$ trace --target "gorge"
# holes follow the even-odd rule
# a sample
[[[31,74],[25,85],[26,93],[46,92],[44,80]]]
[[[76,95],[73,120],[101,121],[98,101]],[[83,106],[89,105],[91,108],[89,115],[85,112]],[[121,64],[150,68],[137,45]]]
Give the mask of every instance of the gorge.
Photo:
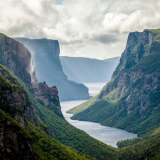
[[[93,159],[102,160],[117,160],[131,159],[135,160],[148,159],[159,159],[160,135],[159,122],[159,109],[160,105],[159,96],[159,69],[160,65],[159,60],[160,48],[159,41],[160,30],[144,30],[144,32],[134,32],[129,34],[126,48],[121,57],[120,61],[110,80],[97,95],[98,90],[104,85],[98,84],[93,85],[85,83],[89,88],[95,89],[90,91],[90,95],[95,96],[86,101],[60,102],[57,87],[52,85],[48,86],[46,82],[39,82],[36,75],[34,68],[35,63],[29,50],[22,44],[4,34],[0,34],[0,126],[0,158],[7,160],[12,158],[20,160],[22,159],[45,160],[49,159],[70,160],[74,159],[81,160]],[[44,53],[45,46],[53,42],[57,43],[57,41],[42,39],[40,40],[33,40],[33,44],[36,42],[40,49],[38,53]],[[106,134],[105,132],[110,133],[115,142],[108,143],[102,135]],[[104,126],[109,126],[123,129],[139,134],[137,139],[136,135],[125,131],[106,127]],[[59,62],[59,73],[65,76],[63,72],[62,67]],[[124,140],[121,136],[121,131],[128,139]],[[74,114],[71,121],[69,113]],[[78,106],[74,108],[70,108],[72,104]],[[42,69],[46,68],[41,61]],[[90,136],[84,132],[90,133],[89,130],[92,132]],[[48,49],[55,48],[51,45]],[[67,114],[65,113],[67,109],[70,109]],[[89,99],[88,88],[87,90],[87,95]],[[70,124],[75,124],[76,128]],[[97,138],[98,135],[103,139]],[[113,148],[106,143],[114,146]],[[81,121],[72,121],[76,119]],[[50,57],[47,61],[49,64]],[[83,128],[87,127],[88,131]],[[114,138],[115,131],[117,134]],[[118,149],[115,148],[117,143]],[[83,122],[84,120],[89,122]],[[129,139],[135,137],[134,139]]]

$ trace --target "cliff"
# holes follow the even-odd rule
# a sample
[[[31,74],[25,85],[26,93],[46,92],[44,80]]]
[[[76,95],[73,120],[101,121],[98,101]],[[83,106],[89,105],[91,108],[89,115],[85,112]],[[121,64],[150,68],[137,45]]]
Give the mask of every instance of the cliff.
[[[16,119],[21,125],[23,127],[27,130],[27,128],[26,119],[37,126],[39,126],[39,123],[38,118],[35,114],[33,106],[27,94],[24,90],[24,89],[20,87],[20,85],[17,80],[13,77],[7,69],[0,65],[0,109],[1,109],[7,113],[9,113],[10,114],[12,118]]]
[[[160,44],[159,37],[160,29],[156,30],[146,30],[143,32],[134,32],[129,34],[125,51],[122,54],[119,65],[117,67],[112,76],[112,80],[104,87],[98,95],[82,105],[77,107],[77,111],[78,111],[78,108],[83,108],[83,111],[78,113],[74,110],[75,115],[71,118],[75,119],[92,121],[99,122],[104,125],[112,126],[128,130],[136,133],[143,134],[150,130],[155,128],[160,125],[160,114],[159,110],[160,104],[159,98],[160,92],[160,82],[159,84],[160,76]]]
[[[3,112],[0,109],[0,159],[5,160],[29,160],[27,159],[34,160],[39,160],[39,158],[35,153],[33,150],[33,149],[30,138],[28,137],[27,136],[26,132],[24,131],[23,130],[16,122]]]
[[[28,48],[31,53],[32,54],[35,65],[35,71],[39,82],[43,82],[45,81],[47,85],[51,86],[55,85],[58,89],[59,95],[61,101],[66,100],[86,99],[89,98],[88,89],[87,87],[82,84],[79,84],[72,81],[69,81],[67,77],[64,73],[61,64],[59,57],[60,51],[59,44],[57,40],[41,39],[34,39],[20,38],[16,38],[16,40],[22,43]]]
[[[76,57],[72,57],[60,56],[60,58],[64,73],[67,75],[68,79],[76,82],[87,83],[104,82],[108,83],[111,79],[112,74],[116,67],[117,67],[120,57],[110,58],[111,59],[101,60],[88,58]]]
[[[27,120],[39,127],[40,127],[38,118],[36,115],[31,102],[28,96],[24,90],[20,87],[20,85],[16,79],[11,75],[7,69],[0,65],[0,159],[7,160],[13,159],[14,160],[19,160],[23,159],[25,160],[29,159],[34,160],[38,160],[39,158],[38,157],[33,150],[29,134],[27,133],[28,129]]]
[[[42,90],[42,83],[39,84],[37,78],[35,74],[35,69],[33,60],[31,55],[27,48],[22,44],[11,38],[3,34],[0,34],[0,64],[2,64],[4,66],[14,74],[21,79],[26,86],[36,98],[43,101],[43,103],[45,103],[47,107],[52,108],[52,112],[53,111],[62,118],[63,118],[63,116],[61,112],[60,104],[59,103],[58,92],[56,88],[54,87],[48,87],[45,83],[45,86]],[[52,103],[46,103],[46,101],[52,101]],[[46,93],[47,91],[47,95],[46,97]],[[46,89],[46,91],[43,90]],[[49,89],[49,93],[48,91]],[[55,100],[56,98],[56,102]],[[53,108],[54,106],[54,110]]]

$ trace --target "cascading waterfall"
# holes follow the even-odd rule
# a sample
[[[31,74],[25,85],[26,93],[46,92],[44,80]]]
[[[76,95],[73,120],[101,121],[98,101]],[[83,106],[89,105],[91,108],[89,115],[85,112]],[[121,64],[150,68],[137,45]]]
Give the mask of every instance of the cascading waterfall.
[[[27,68],[27,70],[29,73],[31,77],[31,81],[32,83],[37,82],[37,79],[35,75],[35,66],[32,58],[32,56],[29,64]]]

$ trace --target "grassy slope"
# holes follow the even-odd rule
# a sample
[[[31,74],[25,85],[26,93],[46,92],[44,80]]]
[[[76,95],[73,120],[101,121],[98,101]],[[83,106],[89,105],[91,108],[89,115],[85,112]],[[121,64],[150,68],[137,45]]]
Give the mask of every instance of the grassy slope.
[[[118,146],[123,148],[119,150],[119,154],[118,159],[132,159],[136,160],[141,159],[160,159],[160,121],[160,88],[157,88],[157,91],[153,93],[151,92],[148,97],[148,100],[150,100],[151,104],[148,108],[157,108],[150,114],[150,109],[146,110],[147,118],[140,118],[140,120],[137,120],[137,114],[138,110],[135,110],[127,119],[125,109],[120,112],[121,113],[115,114],[111,114],[115,112],[117,102],[113,103],[110,102],[110,97],[108,101],[109,94],[105,97],[100,101],[92,101],[92,104],[89,104],[88,101],[82,104],[74,109],[72,109],[71,113],[77,113],[71,118],[76,119],[85,120],[99,122],[104,125],[108,125],[123,128],[141,134],[141,137],[132,140],[128,140],[120,142],[118,142]],[[146,56],[135,66],[129,69],[124,70],[129,73],[132,70],[139,68],[147,75],[153,72],[160,72],[160,54],[158,46],[159,41],[160,37],[160,29],[156,30],[151,30],[158,35],[155,38],[155,44],[153,49],[152,47],[152,54]],[[134,85],[139,85],[140,88],[143,82],[142,78],[141,81],[137,81]],[[81,110],[80,107],[85,107],[85,110],[82,110],[82,112],[78,112]],[[112,91],[110,94],[113,95],[115,91]],[[158,79],[160,83],[160,77],[157,75]],[[122,97],[121,101],[124,98]],[[112,121],[114,118],[114,122]]]
[[[115,90],[113,91],[109,94],[99,101],[98,100],[95,104],[93,101],[91,106],[90,106],[85,110],[73,116],[72,119],[86,120],[90,121],[99,122],[104,125],[114,126],[115,127],[124,129],[141,134],[145,134],[146,131],[150,129],[147,128],[154,129],[158,127],[159,127],[160,117],[160,98],[159,100],[160,92],[160,88],[158,88],[156,93],[150,93],[148,99],[152,102],[149,108],[156,107],[158,108],[155,110],[150,114],[150,109],[146,110],[147,117],[138,119],[137,115],[138,109],[137,110],[135,109],[128,117],[125,108],[119,112],[115,112],[116,110],[116,104],[119,101],[116,97],[114,102],[111,102],[111,99],[114,99],[116,96]],[[141,68],[141,69],[145,74],[149,74],[153,72],[159,72],[160,68],[160,53],[154,53],[152,54],[144,57],[140,63],[138,64],[133,68],[126,70],[126,72],[130,72],[136,68]],[[137,86],[141,87],[141,83],[143,83],[143,78],[141,81],[135,82]],[[159,79],[160,81],[160,77],[156,77]],[[126,97],[122,97],[121,100]],[[152,65],[147,65],[150,64]]]
[[[66,121],[60,118],[52,112],[45,107],[39,104],[34,104],[34,106],[36,110],[36,112],[39,116],[43,122],[51,128],[53,128],[54,135],[53,136],[53,137],[61,142],[65,145],[69,146],[85,154],[89,155],[98,159],[115,159],[116,151],[114,148],[110,147],[95,139],[91,137],[84,132],[78,129],[77,129],[71,125]]]
[[[101,160],[102,159],[106,160],[107,159],[115,159],[115,158],[117,151],[112,147],[108,146],[105,144],[89,136],[89,135],[82,131],[76,128],[71,125],[66,121],[60,118],[46,107],[37,102],[20,79],[8,71],[8,73],[11,77],[16,78],[16,84],[19,84],[28,95],[30,100],[32,103],[35,109],[37,115],[39,116],[43,123],[44,123],[48,126],[50,130],[50,134],[56,139],[65,145],[73,148],[83,153],[91,156]],[[13,86],[15,85],[13,84],[12,84]]]
[[[30,133],[27,132],[17,121],[12,118],[11,117],[9,113],[6,113],[0,109],[0,121],[6,120],[11,122],[11,126],[12,124],[16,130],[20,130],[23,134],[25,134],[28,139],[33,140],[33,145],[34,149],[41,159],[41,160],[56,159],[64,159],[68,160],[70,159],[81,160],[81,159],[85,160],[90,159],[94,159],[90,157],[87,158],[86,156],[79,152],[61,144],[61,143],[56,140],[48,135],[43,131],[39,128],[38,128],[29,122],[28,121]],[[2,101],[3,99],[3,91],[13,91],[17,89],[15,88],[18,88],[24,91],[24,88],[17,85],[13,84],[9,82],[4,78],[0,74],[0,88],[2,96]],[[4,69],[7,74],[8,71],[8,75],[10,79],[14,80],[14,82],[18,84],[18,82],[12,77],[10,72],[5,68],[2,66],[1,65],[1,69]],[[45,126],[41,121],[41,126]],[[3,108],[2,105],[0,108],[4,109]]]
[[[85,160],[94,159],[90,157],[85,155],[77,151],[65,146],[53,138],[48,135],[43,131],[31,123],[28,122],[30,133],[27,132],[17,121],[12,118],[11,118],[9,114],[7,114],[0,109],[0,121],[3,120],[3,121],[5,120],[10,121],[12,126],[18,131],[18,130],[22,132],[22,134],[25,134],[30,141],[31,139],[33,146],[34,150],[41,160],[63,160]]]
[[[151,160],[159,160],[160,158],[160,134],[157,135],[148,139],[144,140],[141,142],[136,143],[133,145],[126,147],[121,148],[123,149],[119,149],[119,153],[118,158],[120,160],[142,160],[146,159]]]
[[[70,113],[75,114],[83,111],[84,110],[85,110],[90,106],[96,101],[98,95],[93,97],[92,98],[85,102],[67,111],[67,113]]]
[[[95,159],[88,156],[86,156],[79,152],[73,149],[62,144],[50,136],[48,134],[37,127],[33,125],[34,124],[28,122],[29,129],[30,133],[33,138],[32,137],[32,142],[34,149],[37,154],[41,159],[42,160],[48,160],[52,159],[61,160],[82,160]]]

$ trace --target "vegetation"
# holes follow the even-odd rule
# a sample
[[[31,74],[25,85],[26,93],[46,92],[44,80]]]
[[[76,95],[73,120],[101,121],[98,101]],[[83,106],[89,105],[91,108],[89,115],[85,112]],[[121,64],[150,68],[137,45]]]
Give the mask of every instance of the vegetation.
[[[99,141],[91,137],[84,132],[78,129],[77,129],[71,125],[66,121],[60,118],[52,112],[45,107],[41,105],[37,104],[34,103],[34,107],[36,108],[36,112],[43,122],[49,126],[51,136],[63,143],[64,145],[69,146],[85,154],[89,155],[98,159],[115,159],[116,151],[115,149],[111,147],[106,145]]]
[[[149,29],[147,30],[156,34],[155,39],[156,41],[160,41],[160,28],[158,29]]]
[[[150,48],[145,44],[144,39],[140,39],[141,43],[137,44],[133,50],[131,51],[126,59],[126,62],[120,66],[115,78],[103,88],[97,98],[90,103],[88,101],[73,109],[71,113],[77,113],[71,118],[74,119],[91,121],[100,123],[103,125],[111,126],[119,128],[138,133],[139,137],[135,139],[122,141],[117,143],[118,147],[119,155],[117,159],[127,159],[131,160],[146,159],[160,159],[160,49],[160,44],[158,38],[160,32],[160,28],[159,30],[154,31],[157,35],[155,39]],[[126,104],[127,98],[134,93],[132,97],[135,101],[131,100],[132,105]],[[133,79],[130,79],[129,75],[137,73],[138,78],[133,82]],[[139,93],[145,95],[145,98],[139,99]],[[85,108],[80,113],[80,107]],[[123,94],[120,94],[123,87],[124,86]],[[142,110],[141,105],[144,105],[143,109]],[[127,105],[130,105],[129,109]],[[146,104],[147,108],[144,108]],[[153,84],[153,89],[151,87]],[[149,90],[147,87],[148,84]],[[117,84],[116,79],[118,82]]]
[[[46,107],[43,105],[37,102],[35,98],[32,95],[27,88],[19,78],[15,76],[10,73],[10,77],[11,76],[17,80],[13,82],[19,84],[27,94],[30,101],[35,109],[37,115],[39,116],[40,120],[40,126],[43,131],[49,132],[51,136],[59,141],[65,145],[73,148],[84,154],[86,154],[101,160],[102,159],[107,159],[105,158],[111,159],[115,159],[116,154],[116,150],[113,148],[104,144],[101,142],[89,136],[89,135],[82,131],[74,127],[51,111]]]
[[[20,124],[7,113],[6,113],[0,109],[0,120],[4,120],[3,119],[10,121],[10,122],[15,128],[23,133],[27,136],[27,138],[31,139],[32,137],[31,136]]]
[[[118,157],[120,157],[117,159],[122,160],[142,160],[146,159],[153,160],[159,160],[160,158],[160,134],[157,134],[159,135],[153,137],[146,140],[144,140],[128,147],[125,147],[121,149],[119,149],[119,153]]]
[[[81,112],[86,109],[90,106],[96,101],[97,97],[98,96],[95,96],[93,97],[87,101],[71,109],[66,112],[69,113],[75,114]]]
[[[7,37],[7,36],[1,33],[0,34],[0,38],[2,38]]]
[[[45,132],[40,129],[34,125],[32,123],[28,122],[28,125],[30,133],[32,136],[32,143],[34,150],[38,156],[39,156],[41,160],[77,160],[85,160],[94,159],[88,156],[84,155],[81,153],[77,151],[63,145],[59,142],[50,136]]]
[[[3,90],[13,91],[18,89],[26,94],[26,101],[34,106],[37,115],[39,116],[40,128],[36,127],[32,123],[28,122],[30,134],[23,128],[12,117],[1,110],[2,109],[6,111],[7,105],[3,106],[0,101],[0,120],[6,119],[19,130],[27,136],[32,142],[35,151],[41,160],[60,159],[67,159],[65,160],[74,159],[78,160],[85,159],[93,159],[95,158],[99,160],[114,159],[128,159],[132,160],[151,159],[160,159],[160,73],[159,75],[160,67],[160,57],[159,48],[160,44],[158,38],[155,38],[155,41],[150,49],[150,55],[144,56],[145,52],[143,51],[146,49],[142,43],[137,47],[129,57],[124,66],[124,67],[117,76],[121,77],[126,83],[130,83],[128,78],[129,74],[135,71],[140,71],[144,74],[129,86],[121,96],[119,92],[121,86],[113,86],[116,79],[116,77],[102,89],[101,93],[81,105],[69,111],[72,113],[77,113],[72,117],[77,119],[99,122],[104,125],[107,125],[128,130],[139,134],[140,137],[135,139],[118,142],[119,149],[115,149],[89,136],[84,132],[74,127],[51,111],[43,103],[39,102],[35,99],[27,88],[22,82],[21,80],[13,75],[0,65],[0,68],[10,76],[10,82],[6,81],[6,79],[0,75],[1,100],[5,100]],[[142,100],[137,100],[127,111],[126,103],[127,95],[130,95],[136,86],[140,92],[145,81],[145,76],[152,74],[156,74],[156,82],[157,86],[155,90],[150,90],[149,92],[143,91],[143,93],[148,95]],[[138,107],[141,103],[145,105],[148,101],[149,103],[148,107],[143,112]],[[109,86],[112,90],[110,93],[104,96],[100,97],[102,92],[103,94]],[[138,58],[139,62],[135,63],[135,58]],[[156,32],[158,36],[160,31],[153,31],[151,32]],[[154,80],[149,79],[149,85]]]

